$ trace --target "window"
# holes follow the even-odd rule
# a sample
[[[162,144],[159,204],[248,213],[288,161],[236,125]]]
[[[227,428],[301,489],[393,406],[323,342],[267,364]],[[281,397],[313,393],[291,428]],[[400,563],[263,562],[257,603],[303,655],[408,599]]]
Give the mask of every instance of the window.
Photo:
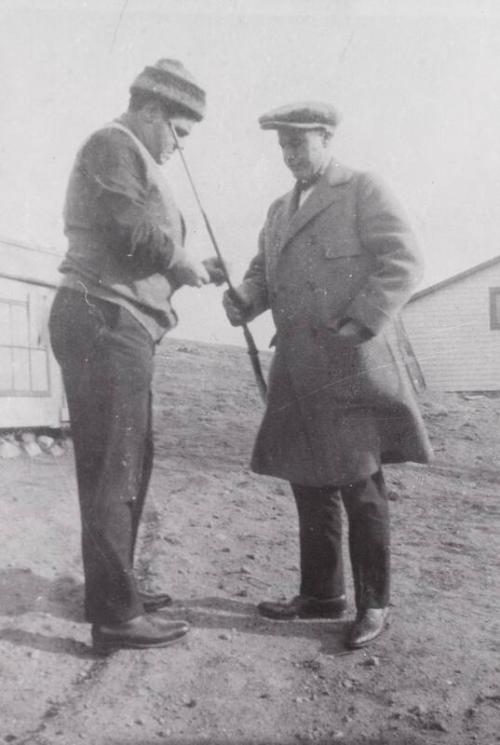
[[[494,288],[490,288],[489,292],[490,294],[490,329],[500,329],[500,290],[499,286]]]
[[[35,320],[32,316],[29,295],[26,301],[0,298],[0,395],[37,396],[48,395],[50,386],[49,375],[49,363],[47,350],[39,339],[35,329]]]

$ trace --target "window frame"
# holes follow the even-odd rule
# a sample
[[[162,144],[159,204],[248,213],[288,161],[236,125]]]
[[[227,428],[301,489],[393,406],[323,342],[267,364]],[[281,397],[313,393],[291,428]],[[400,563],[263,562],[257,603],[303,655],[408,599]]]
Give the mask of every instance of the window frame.
[[[31,338],[31,316],[32,312],[30,295],[28,294],[27,299],[23,300],[0,296],[0,303],[7,305],[10,309],[14,306],[25,308],[28,334],[28,341],[27,345],[14,343],[5,343],[0,339],[0,348],[10,350],[11,354],[11,388],[0,388],[0,397],[45,398],[51,395],[51,376],[49,356],[49,351],[46,344],[34,343]],[[12,353],[15,350],[22,350],[28,353],[28,370],[29,388],[19,388],[15,387],[14,359]],[[33,382],[33,373],[32,352],[39,351],[44,352],[45,356],[46,380],[46,388],[35,390],[32,388]],[[12,325],[12,315],[10,315],[11,319]]]

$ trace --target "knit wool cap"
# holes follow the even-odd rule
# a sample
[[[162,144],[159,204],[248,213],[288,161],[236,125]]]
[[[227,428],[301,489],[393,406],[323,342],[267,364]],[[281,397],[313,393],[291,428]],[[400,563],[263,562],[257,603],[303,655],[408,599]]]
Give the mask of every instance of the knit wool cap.
[[[340,113],[331,105],[326,103],[316,102],[301,102],[280,107],[269,112],[261,116],[258,121],[262,129],[266,130],[275,129],[300,129],[305,130],[321,128],[332,132],[340,121]]]
[[[155,65],[146,67],[133,82],[130,88],[131,93],[138,91],[148,92],[165,102],[173,104],[185,110],[187,115],[200,122],[205,114],[206,98],[205,92],[196,82],[180,61],[173,59],[160,59]]]

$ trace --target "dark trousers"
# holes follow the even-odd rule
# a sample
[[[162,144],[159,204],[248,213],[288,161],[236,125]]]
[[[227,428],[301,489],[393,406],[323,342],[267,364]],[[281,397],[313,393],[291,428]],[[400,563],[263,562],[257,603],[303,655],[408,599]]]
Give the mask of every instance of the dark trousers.
[[[61,367],[68,403],[75,456],[82,528],[82,551],[85,579],[85,610],[87,620],[94,623],[117,623],[128,620],[144,613],[133,573],[133,561],[138,529],[152,467],[153,453],[151,414],[151,384],[153,368],[154,344],[149,334],[127,310],[119,306],[73,290],[61,288],[55,297],[50,318],[50,332],[53,351]]]
[[[324,599],[336,597],[345,593],[341,539],[342,535],[341,504],[343,502],[348,518],[350,556],[354,583],[356,608],[360,611],[370,607],[385,607],[389,604],[390,581],[390,528],[387,495],[382,473],[380,470],[368,479],[344,486],[332,486],[317,488],[291,484],[298,509],[301,566],[301,596]]]

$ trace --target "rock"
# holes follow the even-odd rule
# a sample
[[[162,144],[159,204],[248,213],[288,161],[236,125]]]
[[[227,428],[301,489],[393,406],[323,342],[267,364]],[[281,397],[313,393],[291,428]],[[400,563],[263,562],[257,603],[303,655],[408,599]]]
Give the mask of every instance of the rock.
[[[443,732],[447,732],[449,731],[447,726],[440,720],[434,719],[429,722],[428,729]]]
[[[39,445],[34,441],[23,442],[23,448],[26,453],[31,457],[36,457],[40,455],[42,451]]]
[[[429,413],[434,416],[440,417],[444,417],[449,415],[449,411],[448,410],[444,405],[436,403],[434,403],[430,409]]]
[[[345,733],[342,731],[336,731],[331,735],[332,742],[339,742],[345,737]]]
[[[393,490],[388,490],[387,495],[388,500],[393,501],[397,501],[400,499],[400,495],[397,491]]]
[[[449,731],[447,726],[440,717],[439,712],[431,710],[424,705],[419,704],[410,708],[408,711],[418,719],[420,727],[425,730],[444,732],[448,732]]]
[[[51,448],[55,445],[55,439],[47,435],[40,435],[36,440],[37,444],[39,445],[43,452],[49,452]]]
[[[423,705],[419,704],[419,705],[414,706],[409,709],[409,713],[413,714],[418,717],[420,717],[425,716],[428,712],[428,708]]]
[[[13,458],[19,457],[22,453],[18,444],[7,440],[2,440],[0,443],[0,458],[8,459]]]
[[[186,700],[184,704],[187,708],[193,708],[197,705],[197,701],[193,698]]]
[[[366,659],[363,664],[368,667],[376,667],[380,665],[380,661],[379,657],[375,656],[371,656]]]
[[[36,441],[36,437],[34,433],[32,432],[25,432],[21,433],[20,438],[19,438],[22,443],[31,443]]]

